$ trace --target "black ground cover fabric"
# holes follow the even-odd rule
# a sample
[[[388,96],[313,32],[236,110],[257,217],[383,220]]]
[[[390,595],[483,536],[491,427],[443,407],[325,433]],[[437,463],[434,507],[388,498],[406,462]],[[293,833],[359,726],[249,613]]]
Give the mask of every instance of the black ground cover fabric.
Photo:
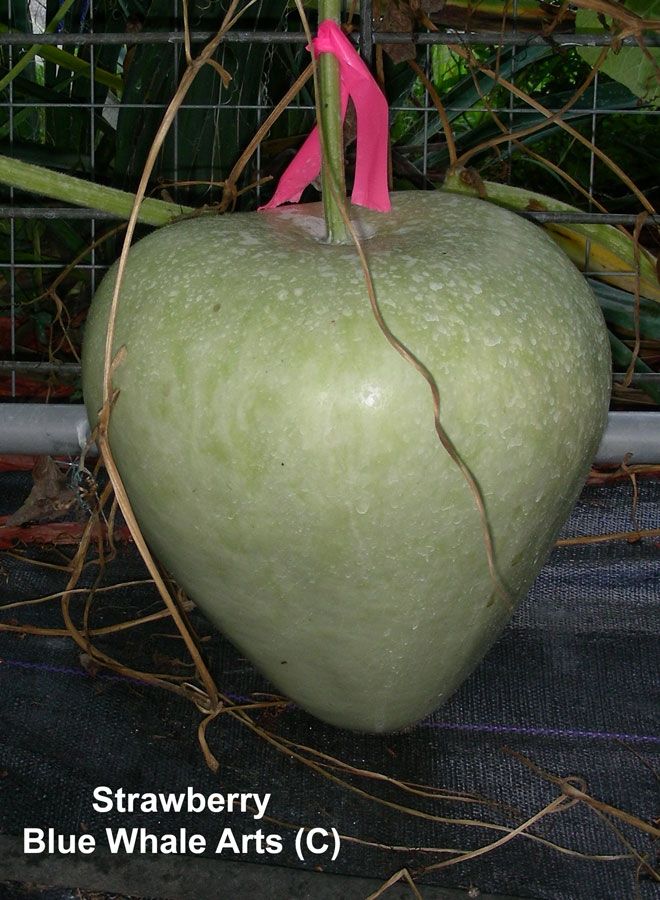
[[[238,836],[262,830],[283,835],[283,852],[274,858],[247,851],[241,859],[287,866],[320,865],[327,871],[385,879],[404,865],[415,871],[448,855],[385,848],[473,848],[502,837],[507,832],[410,816],[350,793],[277,751],[230,718],[220,717],[208,729],[209,742],[221,764],[216,776],[205,765],[195,737],[200,715],[190,703],[174,695],[104,672],[90,671],[69,639],[0,634],[0,832],[19,835],[26,826],[102,835],[106,827],[145,827],[159,834],[184,828],[205,835],[211,850],[226,825]],[[518,825],[557,796],[559,790],[507,752],[513,749],[555,775],[581,777],[591,795],[649,821],[659,817],[660,685],[658,658],[660,563],[659,542],[650,539],[556,549],[502,638],[452,700],[429,719],[406,733],[378,737],[357,735],[321,724],[295,708],[255,713],[255,720],[277,734],[392,778],[481,795],[497,805],[430,800],[403,793],[392,785],[352,777],[350,782],[383,798],[438,816]],[[633,860],[594,861],[565,854],[538,840],[520,836],[494,851],[420,880],[533,898],[650,898],[657,888]],[[238,814],[99,814],[92,809],[92,791],[98,784],[135,791],[246,792],[271,793],[268,815],[294,826],[320,826],[382,846],[376,847],[344,840],[335,862],[325,857],[302,864],[295,855],[293,830]],[[585,854],[618,855],[627,852],[617,834],[591,809],[580,805],[545,818],[530,830],[535,836]],[[563,534],[572,535],[620,531],[632,528],[630,484],[586,488]],[[157,671],[187,660],[171,625],[161,622],[98,643],[128,663]],[[271,688],[197,613],[193,617],[221,689],[238,700]],[[63,589],[64,574],[4,555],[0,557],[0,603],[36,597]],[[136,586],[97,596],[91,624],[102,625],[159,609],[159,601],[150,586]],[[124,545],[105,571],[104,584],[142,579],[146,574],[132,547]],[[0,613],[0,620],[62,627],[58,601]],[[659,527],[660,482],[641,482],[635,523],[641,528]],[[7,473],[0,478],[0,514],[16,510],[29,491],[29,476]],[[618,821],[616,826],[636,850],[653,858],[653,841]],[[89,584],[98,572],[91,566],[84,576]]]

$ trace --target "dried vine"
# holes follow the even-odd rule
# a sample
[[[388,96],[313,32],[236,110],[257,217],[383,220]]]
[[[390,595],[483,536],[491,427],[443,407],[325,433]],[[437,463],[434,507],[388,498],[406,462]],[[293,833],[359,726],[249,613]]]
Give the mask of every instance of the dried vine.
[[[254,698],[237,704],[219,689],[200,652],[199,642],[186,617],[191,604],[172,590],[149,551],[136,520],[110,447],[109,431],[116,394],[112,384],[113,373],[123,360],[123,347],[114,352],[114,327],[124,271],[139,211],[158,152],[190,85],[203,66],[211,65],[225,82],[230,76],[212,57],[224,36],[254,0],[239,10],[239,0],[233,0],[218,32],[196,59],[191,53],[187,5],[184,1],[186,70],[155,138],[140,183],[129,223],[97,239],[94,246],[126,227],[109,322],[104,364],[103,401],[95,434],[110,480],[85,524],[80,544],[68,567],[68,582],[62,593],[6,604],[0,611],[35,605],[59,599],[64,628],[48,628],[0,622],[0,630],[53,637],[69,636],[90,661],[115,673],[184,696],[203,713],[198,726],[198,740],[208,766],[215,772],[220,766],[208,743],[208,728],[224,714],[237,721],[282,754],[314,771],[317,775],[373,804],[384,806],[405,815],[462,828],[477,828],[497,832],[497,838],[476,849],[395,847],[355,835],[342,835],[343,840],[408,854],[447,856],[413,871],[402,867],[370,897],[377,898],[398,882],[404,882],[416,898],[421,896],[415,882],[422,875],[462,863],[492,851],[515,839],[534,841],[568,856],[605,862],[627,859],[635,862],[658,882],[660,876],[648,857],[644,856],[615,828],[624,852],[620,854],[582,853],[543,838],[533,830],[548,815],[562,814],[580,804],[608,822],[614,819],[657,841],[660,829],[636,816],[591,797],[586,784],[572,776],[555,776],[520,754],[513,754],[519,763],[559,790],[557,797],[511,826],[465,816],[440,816],[408,804],[384,799],[362,784],[385,783],[405,796],[479,806],[499,805],[490,799],[469,793],[460,795],[412,782],[398,781],[380,773],[361,769],[322,752],[278,736],[259,725],[250,714],[254,709],[284,709],[289,702],[282,698]],[[151,577],[138,583],[156,585],[165,609],[110,626],[90,627],[91,596],[136,583],[78,588],[93,540],[100,540],[99,557],[105,556],[100,526],[105,520],[111,553],[117,505],[121,510]],[[97,647],[92,639],[170,618],[184,641],[195,668],[197,682],[182,676],[141,671],[121,663]],[[439,416],[440,394],[432,374],[391,332],[382,316],[365,257],[344,205],[340,206],[361,260],[372,311],[386,339],[426,380],[432,393],[436,433],[442,445],[461,470],[472,491],[480,516],[491,577],[506,600],[496,570],[488,523],[478,485],[445,435]],[[219,208],[223,211],[232,208],[239,193],[237,183],[255,148],[301,86],[315,73],[311,63],[267,118],[226,179]],[[476,64],[481,71],[547,116],[544,124],[493,140],[489,147],[508,139],[515,141],[554,121],[597,153],[601,152],[560,118],[588,87],[588,79],[562,111],[554,115],[492,69]],[[621,25],[618,37],[633,36],[642,42],[642,30],[655,26],[607,0],[578,0],[577,5],[617,18]],[[415,64],[415,71],[425,84],[440,115],[453,166],[466,162],[467,156],[458,157],[451,129],[440,99],[422,70]],[[559,545],[660,536],[660,528],[560,540]],[[64,335],[66,310],[56,291],[68,274],[68,268],[46,291],[55,304]],[[607,157],[603,158],[650,212],[652,208],[630,178]],[[71,609],[73,599],[86,596],[82,627],[75,623]],[[451,49],[474,65],[469,52],[458,46]],[[635,229],[636,247],[643,222],[641,216]],[[285,827],[296,828],[300,825],[272,820]],[[639,281],[637,277],[636,309],[639,313]],[[639,352],[639,335],[637,331],[634,356]],[[85,250],[71,267],[87,254]]]

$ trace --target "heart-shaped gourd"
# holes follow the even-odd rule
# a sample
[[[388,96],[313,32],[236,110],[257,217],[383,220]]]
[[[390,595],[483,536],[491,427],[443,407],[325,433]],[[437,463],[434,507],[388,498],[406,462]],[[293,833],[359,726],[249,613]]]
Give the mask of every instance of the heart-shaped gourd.
[[[110,443],[141,527],[157,556],[213,622],[277,687],[314,715],[339,726],[366,731],[398,730],[428,714],[455,690],[494,641],[511,612],[491,578],[478,510],[467,482],[436,437],[430,386],[387,342],[372,313],[355,246],[325,244],[321,207],[315,203],[270,212],[196,218],[158,230],[131,248],[118,311],[114,351],[128,351],[112,380],[119,393],[111,418]],[[610,358],[603,318],[582,276],[539,228],[505,210],[473,198],[418,192],[394,195],[391,215],[355,210],[380,306],[391,330],[432,372],[440,389],[442,425],[479,484],[487,511],[499,576],[514,604],[527,592],[578,494],[605,427],[610,383]],[[97,292],[86,329],[83,388],[92,422],[101,406],[104,343],[115,274],[112,269]]]

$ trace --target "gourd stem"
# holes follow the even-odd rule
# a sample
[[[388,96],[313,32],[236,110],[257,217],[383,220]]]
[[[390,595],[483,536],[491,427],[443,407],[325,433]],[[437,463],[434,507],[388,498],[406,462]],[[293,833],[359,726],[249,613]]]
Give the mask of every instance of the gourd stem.
[[[120,219],[129,219],[136,195],[91,182],[15,159],[0,155],[0,184],[6,185],[67,203],[109,213]],[[158,226],[167,224],[179,216],[194,212],[192,208],[147,197],[141,206],[138,220],[143,223]]]
[[[324,213],[328,242],[333,243],[346,243],[349,238],[340,207],[345,201],[346,191],[344,169],[343,138],[343,128],[341,115],[339,66],[335,57],[329,53],[324,53],[319,56],[318,63],[319,79],[318,77],[320,128],[323,160],[321,178]],[[340,24],[341,0],[318,0],[319,22],[330,19]]]

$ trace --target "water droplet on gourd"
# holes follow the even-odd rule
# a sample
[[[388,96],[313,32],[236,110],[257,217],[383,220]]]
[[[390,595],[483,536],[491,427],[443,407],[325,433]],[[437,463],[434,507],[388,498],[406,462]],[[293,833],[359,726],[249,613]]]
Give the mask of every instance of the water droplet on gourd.
[[[367,513],[369,509],[369,501],[366,499],[358,499],[355,504],[355,510],[358,514],[363,515]]]

